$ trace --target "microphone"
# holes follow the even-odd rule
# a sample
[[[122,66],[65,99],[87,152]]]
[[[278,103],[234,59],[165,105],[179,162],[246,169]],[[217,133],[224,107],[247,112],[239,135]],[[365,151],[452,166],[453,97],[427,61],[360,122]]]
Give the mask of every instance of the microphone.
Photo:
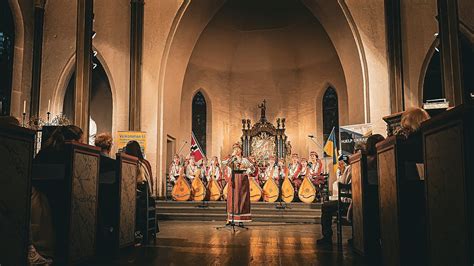
[[[314,135],[308,135],[309,138],[314,138]]]

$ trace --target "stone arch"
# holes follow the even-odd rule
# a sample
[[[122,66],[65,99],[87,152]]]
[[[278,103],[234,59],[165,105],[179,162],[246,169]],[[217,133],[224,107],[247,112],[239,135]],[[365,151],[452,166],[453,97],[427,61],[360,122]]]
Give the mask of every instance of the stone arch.
[[[76,57],[74,53],[72,53],[69,58],[69,59],[60,74],[58,80],[54,89],[52,101],[52,113],[58,113],[62,112],[67,88],[70,80],[75,70]],[[112,96],[112,132],[116,132],[115,131],[117,112],[117,97],[116,86],[112,75],[109,67],[105,60],[100,51],[99,51],[93,46],[93,50],[97,51],[96,57],[102,66],[106,74],[110,88]]]

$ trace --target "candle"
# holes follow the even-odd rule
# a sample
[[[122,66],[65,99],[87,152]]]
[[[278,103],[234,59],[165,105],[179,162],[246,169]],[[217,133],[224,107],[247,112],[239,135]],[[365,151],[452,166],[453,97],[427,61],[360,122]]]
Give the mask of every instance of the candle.
[[[50,100],[48,100],[48,107],[47,112],[50,112]]]
[[[26,113],[26,100],[24,100],[23,105],[23,113]]]

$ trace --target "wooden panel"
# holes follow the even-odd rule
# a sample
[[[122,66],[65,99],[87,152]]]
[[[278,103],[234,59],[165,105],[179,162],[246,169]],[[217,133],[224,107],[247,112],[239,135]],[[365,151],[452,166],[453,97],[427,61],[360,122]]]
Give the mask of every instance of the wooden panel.
[[[390,146],[378,152],[379,191],[380,213],[380,226],[382,253],[382,257],[384,265],[400,265],[400,249],[398,209],[397,180],[396,166],[396,154],[394,146]]]
[[[20,128],[12,127],[7,129],[2,127],[0,130],[0,228],[0,265],[26,265],[27,253],[27,245],[29,242],[29,222],[31,195],[31,186],[30,182],[31,166],[33,156],[34,142],[34,132]]]
[[[136,188],[137,166],[137,160],[121,160],[120,202],[119,235],[119,247],[123,247],[131,245],[134,243],[135,238],[134,234],[135,230],[136,196]]]
[[[99,157],[82,151],[77,149],[74,153],[73,173],[72,178],[71,203],[71,210],[70,240],[69,247],[70,261],[79,261],[85,258],[92,257],[95,253],[95,241],[97,221],[98,189]]]
[[[352,171],[352,187],[353,221],[353,231],[354,237],[353,244],[354,248],[359,254],[364,255],[366,251],[364,233],[366,229],[364,225],[364,211],[363,188],[364,185],[362,173],[362,163],[359,156],[359,159],[355,161],[351,161]]]
[[[426,177],[427,192],[429,195],[428,208],[429,232],[430,254],[432,265],[466,265],[467,251],[468,253],[466,238],[461,236],[467,233],[466,215],[464,211],[459,211],[465,209],[464,190],[463,155],[460,151],[463,149],[462,134],[462,125],[458,124],[451,127],[433,134],[426,136]],[[450,243],[450,253],[438,251],[443,249],[445,243]],[[449,218],[456,218],[456,226],[449,226]],[[446,197],[449,196],[449,204],[446,204]]]

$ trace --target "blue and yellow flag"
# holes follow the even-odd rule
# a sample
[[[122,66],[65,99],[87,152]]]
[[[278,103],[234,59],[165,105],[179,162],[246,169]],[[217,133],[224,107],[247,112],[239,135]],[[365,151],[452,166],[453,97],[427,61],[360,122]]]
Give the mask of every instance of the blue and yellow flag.
[[[334,170],[335,172],[337,168],[338,158],[338,153],[336,140],[335,129],[333,126],[333,128],[328,139],[327,139],[326,143],[324,147],[324,151],[328,156],[332,157],[333,164],[334,168]]]

